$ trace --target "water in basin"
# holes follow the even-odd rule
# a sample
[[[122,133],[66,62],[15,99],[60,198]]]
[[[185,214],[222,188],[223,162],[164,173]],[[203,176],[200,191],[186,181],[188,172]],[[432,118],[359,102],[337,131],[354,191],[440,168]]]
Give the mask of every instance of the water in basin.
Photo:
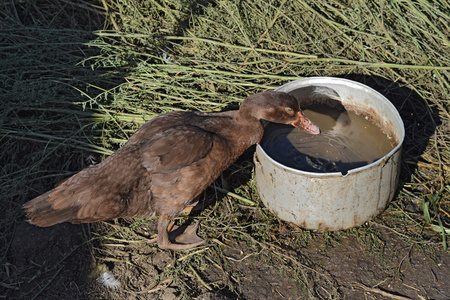
[[[382,130],[366,118],[353,112],[322,105],[316,105],[302,108],[307,117],[321,129],[321,134],[313,135],[288,125],[270,123],[266,125],[261,145],[268,155],[285,166],[309,172],[339,172],[346,174],[348,170],[369,164],[388,154],[396,145]]]

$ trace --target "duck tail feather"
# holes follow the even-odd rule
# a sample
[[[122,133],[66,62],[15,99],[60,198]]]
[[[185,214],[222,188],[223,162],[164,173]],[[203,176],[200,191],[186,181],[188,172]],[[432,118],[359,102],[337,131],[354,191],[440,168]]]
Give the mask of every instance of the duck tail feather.
[[[64,222],[71,221],[75,218],[79,208],[78,206],[70,205],[65,206],[61,209],[55,209],[53,204],[49,201],[53,194],[58,192],[56,188],[42,195],[37,197],[23,205],[23,208],[28,218],[28,222],[37,226],[44,227],[52,226],[53,225]]]

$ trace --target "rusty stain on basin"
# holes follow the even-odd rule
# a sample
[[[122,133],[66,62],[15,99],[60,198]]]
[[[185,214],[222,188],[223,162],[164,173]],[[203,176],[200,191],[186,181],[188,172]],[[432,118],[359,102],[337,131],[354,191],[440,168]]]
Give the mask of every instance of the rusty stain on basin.
[[[393,139],[396,145],[389,153],[374,162],[361,167],[349,170],[345,176],[339,172],[327,173],[318,173],[302,171],[285,166],[276,161],[267,154],[261,145],[257,145],[256,153],[254,157],[256,182],[258,191],[265,206],[279,218],[304,228],[328,231],[348,229],[365,223],[384,211],[393,197],[397,186],[400,169],[401,151],[405,133],[403,123],[398,112],[389,100],[374,90],[360,83],[344,79],[325,77],[315,77],[297,80],[286,84],[276,90],[293,94],[301,105],[316,104],[325,104],[329,100],[338,101],[348,110],[354,111],[368,117],[388,135]]]

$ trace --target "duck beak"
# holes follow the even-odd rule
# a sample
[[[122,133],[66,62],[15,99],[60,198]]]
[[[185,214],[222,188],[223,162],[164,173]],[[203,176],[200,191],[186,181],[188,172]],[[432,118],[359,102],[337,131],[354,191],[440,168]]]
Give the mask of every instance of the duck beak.
[[[312,134],[320,134],[320,129],[308,119],[302,111],[299,111],[297,120],[291,123],[293,126]]]

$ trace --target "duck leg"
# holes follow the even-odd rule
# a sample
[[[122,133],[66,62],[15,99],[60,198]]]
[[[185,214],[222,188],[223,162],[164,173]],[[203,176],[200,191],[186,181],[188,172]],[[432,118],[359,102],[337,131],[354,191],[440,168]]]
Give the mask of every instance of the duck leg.
[[[171,223],[170,219],[164,215],[160,215],[157,226],[158,234],[157,241],[158,245],[161,249],[182,250],[189,249],[200,245],[206,242],[206,241],[197,236],[196,232],[198,224],[188,226],[182,230],[181,229],[182,233],[177,236],[174,240],[176,242],[172,242],[169,237],[169,232],[168,230]],[[176,233],[179,228],[174,229],[171,233]]]

